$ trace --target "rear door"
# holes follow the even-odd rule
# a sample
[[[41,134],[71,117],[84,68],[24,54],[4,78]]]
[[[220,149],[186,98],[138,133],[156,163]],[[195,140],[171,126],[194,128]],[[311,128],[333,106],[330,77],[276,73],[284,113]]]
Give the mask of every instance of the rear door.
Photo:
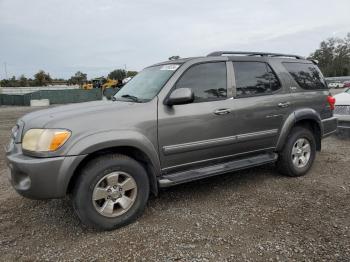
[[[268,63],[259,61],[233,61],[235,81],[234,107],[233,109],[239,120],[237,123],[239,127],[238,141],[242,142],[237,145],[242,152],[251,152],[259,150],[272,150],[276,145],[276,141],[284,119],[287,115],[290,104],[290,93],[283,86],[283,80],[279,78],[273,69]]]

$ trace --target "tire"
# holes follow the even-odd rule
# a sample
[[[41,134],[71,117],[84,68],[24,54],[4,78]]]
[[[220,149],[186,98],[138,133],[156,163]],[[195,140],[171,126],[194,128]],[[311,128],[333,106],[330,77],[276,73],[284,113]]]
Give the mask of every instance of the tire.
[[[279,154],[277,165],[278,170],[281,174],[292,177],[296,177],[301,176],[306,174],[312,166],[315,158],[316,152],[316,143],[315,138],[312,132],[308,129],[300,126],[295,126],[291,131],[283,148]],[[309,144],[309,155],[304,153],[306,153],[307,143]],[[301,150],[298,150],[300,145],[302,142],[304,138],[304,143]]]
[[[129,224],[136,220],[143,212],[147,203],[150,189],[148,177],[144,167],[137,161],[127,156],[119,154],[108,154],[91,160],[82,170],[73,190],[73,196],[72,200],[74,210],[82,222],[88,226],[101,230],[112,230]]]

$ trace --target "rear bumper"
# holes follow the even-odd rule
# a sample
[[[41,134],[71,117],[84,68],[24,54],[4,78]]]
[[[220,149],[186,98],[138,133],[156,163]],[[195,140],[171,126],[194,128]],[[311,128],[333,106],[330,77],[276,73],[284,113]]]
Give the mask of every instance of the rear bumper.
[[[350,115],[336,115],[336,116],[338,119],[338,130],[350,130]]]
[[[22,196],[33,199],[42,199],[59,198],[65,196],[70,179],[73,174],[75,169],[84,156],[55,157],[49,158],[39,158],[23,155],[20,144],[10,144],[6,151],[7,164],[10,170],[9,179],[14,189]]]
[[[323,130],[323,134],[322,136],[323,138],[328,136],[336,132],[338,124],[338,120],[335,116],[330,118],[324,119],[322,121]]]

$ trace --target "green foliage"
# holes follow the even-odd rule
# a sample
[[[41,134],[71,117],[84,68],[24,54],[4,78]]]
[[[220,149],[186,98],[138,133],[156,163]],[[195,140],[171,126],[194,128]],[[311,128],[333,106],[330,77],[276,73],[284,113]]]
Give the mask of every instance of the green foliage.
[[[322,41],[319,48],[315,52],[311,54],[309,58],[312,59],[318,60],[319,64],[318,65],[323,73],[326,77],[345,76],[350,76],[350,33],[348,33],[346,37],[342,39],[340,38],[330,38],[325,41]]]
[[[0,80],[0,86],[5,87],[18,87],[45,86],[49,84],[55,84],[52,82],[62,82],[59,84],[65,84],[66,82],[63,78],[57,79],[52,79],[49,73],[45,73],[42,69],[39,72],[34,75],[34,79],[30,78],[28,78],[24,75],[22,74],[18,79],[14,76],[8,79],[6,79]],[[85,80],[86,78],[86,74],[82,74],[85,75]]]
[[[114,70],[108,74],[108,78],[118,80],[123,80],[126,76],[127,75],[125,70],[123,69],[118,69]]]
[[[34,82],[35,86],[47,86],[47,85],[52,83],[52,79],[49,73],[45,73],[45,71],[41,70],[39,72],[34,75]]]
[[[87,74],[80,72],[82,71],[77,71],[79,72],[76,72],[74,76],[73,76],[68,80],[68,84],[74,84],[81,85],[85,82],[87,81]]]
[[[17,81],[15,76],[14,76],[9,79],[5,79],[1,81],[1,86],[14,87],[18,87],[19,85],[18,81]]]
[[[20,87],[25,87],[29,86],[29,84],[28,80],[25,76],[25,75],[22,74],[19,79],[18,82]]]
[[[133,77],[139,72],[136,71],[127,71],[127,77]]]

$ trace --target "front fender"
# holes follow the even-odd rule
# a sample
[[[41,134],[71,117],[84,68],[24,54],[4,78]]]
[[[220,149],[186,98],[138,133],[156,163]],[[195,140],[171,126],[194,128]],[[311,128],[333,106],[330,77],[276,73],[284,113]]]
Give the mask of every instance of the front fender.
[[[71,179],[74,174],[74,171],[85,158],[90,154],[100,150],[115,147],[133,147],[143,152],[149,159],[153,165],[151,179],[155,192],[157,192],[156,185],[156,176],[160,176],[160,163],[157,151],[154,145],[149,139],[139,132],[127,130],[111,130],[109,131],[104,131],[88,135],[80,138],[77,141],[73,142],[67,150],[67,156],[76,156],[73,162],[68,159],[66,164],[61,167],[61,171],[58,180],[60,187],[61,194],[65,194]]]
[[[155,145],[145,136],[139,132],[135,131],[127,130],[110,130],[108,131],[104,131],[92,134],[81,138],[72,145],[68,150],[68,155],[87,155],[97,151],[109,148],[116,147],[120,147],[124,146],[133,147],[138,149],[145,153],[149,158],[152,164],[155,169],[160,171],[160,163],[157,151]]]

